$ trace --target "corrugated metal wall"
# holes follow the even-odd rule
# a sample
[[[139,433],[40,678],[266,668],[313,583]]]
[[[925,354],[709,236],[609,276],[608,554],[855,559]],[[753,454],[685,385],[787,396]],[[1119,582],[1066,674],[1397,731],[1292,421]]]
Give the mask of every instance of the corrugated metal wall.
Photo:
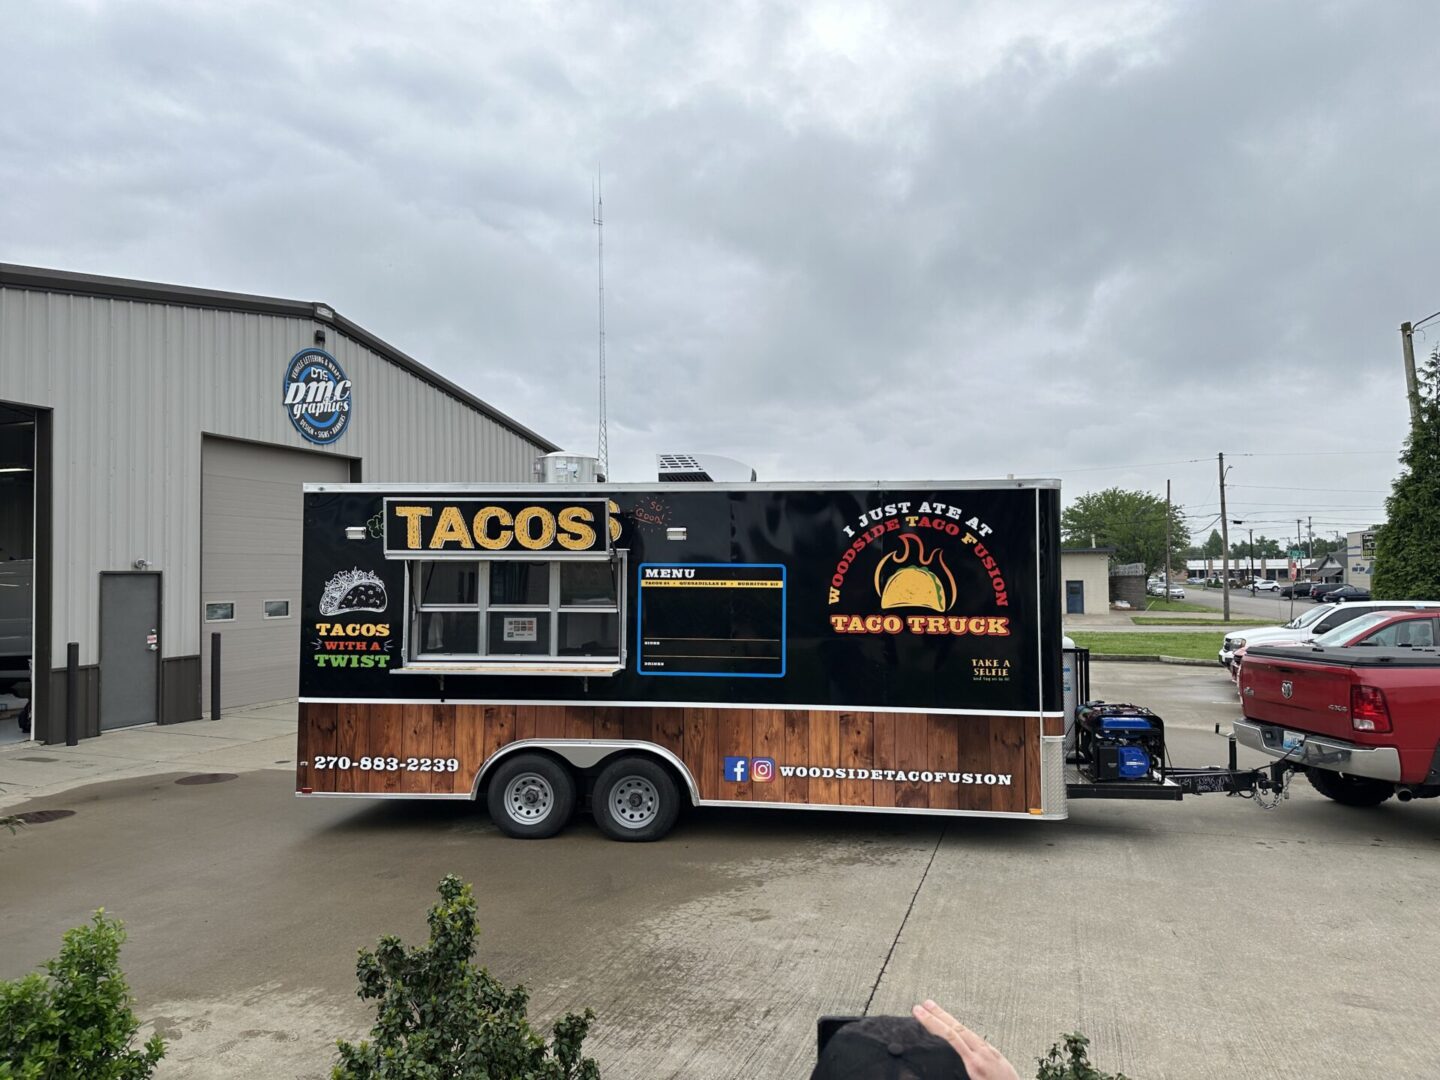
[[[127,569],[141,557],[164,573],[164,657],[196,655],[200,648],[200,541],[201,434],[206,433],[362,458],[365,481],[528,481],[542,448],[330,328],[305,319],[0,287],[0,399],[54,409],[54,655],[63,658],[66,641],[80,641],[82,665],[97,662],[98,572]],[[327,345],[354,384],[354,414],[347,432],[328,450],[308,443],[294,430],[281,403],[285,365],[297,351],[312,344],[315,329],[326,328]]]

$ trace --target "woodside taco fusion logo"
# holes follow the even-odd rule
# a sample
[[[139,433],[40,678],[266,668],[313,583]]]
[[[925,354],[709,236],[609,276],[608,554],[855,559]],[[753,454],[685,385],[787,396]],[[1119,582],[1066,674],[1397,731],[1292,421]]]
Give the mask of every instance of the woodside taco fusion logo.
[[[909,501],[886,504],[863,512],[855,526],[842,526],[852,541],[838,561],[828,591],[829,606],[851,609],[830,614],[833,632],[845,634],[901,634],[1010,636],[1009,617],[954,612],[961,593],[951,564],[969,552],[989,579],[996,608],[1008,608],[1008,593],[1000,567],[982,539],[993,531],[975,515],[967,519],[960,508],[928,499],[917,506]],[[867,573],[857,569],[871,546],[891,534],[889,548]]]

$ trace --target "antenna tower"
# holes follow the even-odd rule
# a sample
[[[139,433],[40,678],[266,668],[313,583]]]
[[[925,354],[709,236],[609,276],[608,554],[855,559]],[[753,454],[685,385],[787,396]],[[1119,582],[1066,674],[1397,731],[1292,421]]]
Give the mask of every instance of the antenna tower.
[[[598,264],[598,420],[598,471],[605,480],[609,481],[606,386],[606,341],[604,279],[603,216],[603,193],[597,172],[596,189],[592,218],[597,230]]]

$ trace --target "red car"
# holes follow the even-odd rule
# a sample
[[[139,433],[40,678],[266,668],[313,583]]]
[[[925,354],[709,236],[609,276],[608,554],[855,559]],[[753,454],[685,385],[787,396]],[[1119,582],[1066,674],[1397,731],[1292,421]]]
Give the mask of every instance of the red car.
[[[1440,611],[1380,610],[1359,617],[1313,639],[1263,642],[1265,647],[1300,647],[1304,646],[1347,647],[1362,645],[1377,647],[1433,647],[1440,643]],[[1235,650],[1230,667],[1233,680],[1239,685],[1242,664],[1249,646],[1241,646]]]

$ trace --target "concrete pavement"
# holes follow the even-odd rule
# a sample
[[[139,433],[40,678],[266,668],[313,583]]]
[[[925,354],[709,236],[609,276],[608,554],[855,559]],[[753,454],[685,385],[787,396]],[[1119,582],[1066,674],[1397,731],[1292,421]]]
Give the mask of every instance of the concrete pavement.
[[[106,732],[99,738],[82,740],[76,747],[48,746],[31,742],[13,743],[0,747],[0,809],[16,806],[27,799],[62,792],[77,785],[153,774],[157,771],[215,772],[246,772],[264,768],[294,768],[297,704],[292,701],[261,705],[223,715],[219,721],[199,720],[177,725],[147,726]]]

